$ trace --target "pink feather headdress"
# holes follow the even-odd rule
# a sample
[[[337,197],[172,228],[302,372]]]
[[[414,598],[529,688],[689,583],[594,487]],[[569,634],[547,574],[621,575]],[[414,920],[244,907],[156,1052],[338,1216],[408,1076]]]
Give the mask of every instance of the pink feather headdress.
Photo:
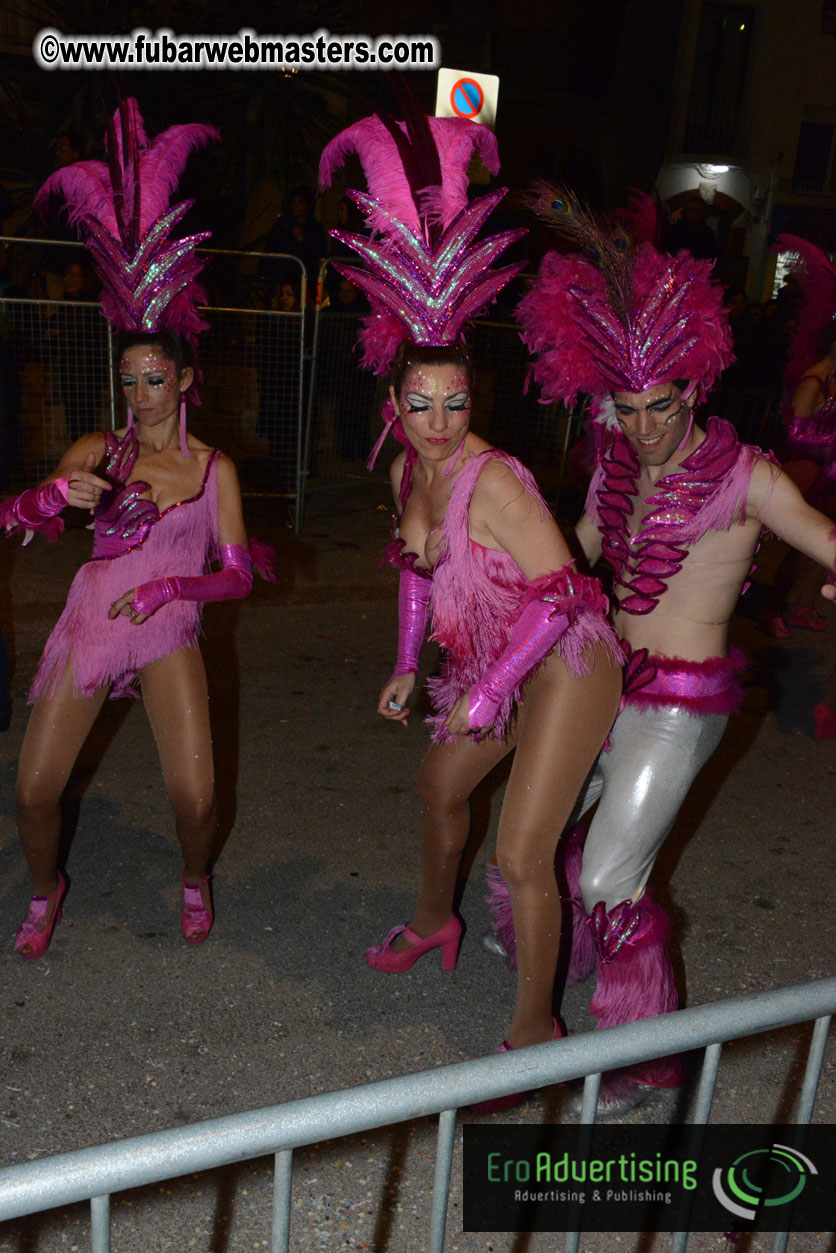
[[[819,356],[819,339],[828,325],[832,322],[836,339],[836,271],[826,255],[817,246],[795,235],[781,234],[777,239],[773,249],[778,252],[789,252],[795,255],[789,271],[797,280],[801,289],[796,332],[793,338],[784,377],[785,390],[791,396],[804,373],[815,363]]]
[[[567,254],[547,253],[538,276],[516,309],[523,340],[536,357],[532,372],[541,386],[543,400],[574,404],[580,392],[600,399],[613,390],[640,393],[661,383],[688,379],[698,402],[704,399],[717,377],[733,360],[731,334],[720,288],[710,281],[711,263],[694,259],[684,250],[674,257],[660,253],[649,241],[634,247],[623,231],[607,232],[565,192],[541,185],[530,203],[537,213],[551,223],[573,251]]]
[[[508,231],[476,242],[480,228],[506,192],[502,189],[467,203],[468,163],[477,152],[492,174],[499,168],[495,136],[485,127],[461,118],[428,118],[405,92],[401,94],[406,120],[400,123],[382,112],[352,125],[328,144],[321,156],[319,186],[330,186],[334,171],[351,151],[358,152],[368,185],[368,193],[349,192],[363,213],[372,235],[330,232],[366,260],[366,269],[335,260],[334,268],[367,294],[373,311],[364,320],[360,338],[363,366],[379,374],[389,371],[399,344],[405,340],[424,345],[451,345],[462,339],[465,323],[480,313],[524,266],[524,261],[494,270],[493,262],[509,245],[527,233],[522,229]],[[400,436],[391,405],[384,409],[385,430],[370,458],[370,467],[390,427]]]
[[[82,161],[56,171],[46,181],[35,198],[35,206],[43,215],[53,198],[63,198],[70,223],[79,228],[103,285],[102,310],[117,331],[141,331],[172,330],[195,344],[197,336],[207,325],[196,309],[206,296],[196,279],[206,263],[194,257],[196,246],[210,237],[208,232],[170,241],[169,235],[194,202],[185,201],[169,209],[169,200],[192,150],[220,138],[214,127],[197,124],[173,126],[151,140],[146,135],[137,100],[128,97],[115,112],[104,138],[109,161]]]

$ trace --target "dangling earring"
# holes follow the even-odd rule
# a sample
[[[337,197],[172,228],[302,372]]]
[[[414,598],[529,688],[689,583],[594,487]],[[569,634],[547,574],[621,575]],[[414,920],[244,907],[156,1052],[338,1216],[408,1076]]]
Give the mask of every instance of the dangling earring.
[[[135,424],[135,420],[134,415],[132,410],[129,405],[128,409],[127,430],[130,431],[133,429]]]
[[[181,452],[184,457],[191,457],[188,445],[187,430],[186,428],[187,414],[185,394],[181,392],[180,415],[180,444]]]
[[[694,406],[692,404],[689,408],[689,419],[685,433],[677,448],[677,451],[685,446],[689,439],[695,420]]]

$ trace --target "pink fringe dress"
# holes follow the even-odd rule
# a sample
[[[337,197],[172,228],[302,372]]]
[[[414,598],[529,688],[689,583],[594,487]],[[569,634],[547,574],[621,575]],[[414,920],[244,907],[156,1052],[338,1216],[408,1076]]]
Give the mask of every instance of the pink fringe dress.
[[[95,512],[93,557],[75,575],[64,610],[48,640],[29,695],[30,703],[40,696],[52,696],[70,658],[72,662],[75,694],[89,697],[104,684],[111,685],[110,699],[136,695],[133,684],[140,669],[194,642],[200,630],[202,603],[173,600],[138,627],[122,614],[112,621],[107,615],[112,603],[126,592],[143,583],[168,576],[201,576],[218,548],[216,449],[210,453],[199,493],[160,512],[154,502],[141,498],[150,488],[144,481],[128,482],[139,452],[136,436],[130,430],[121,440],[106,432],[106,457],[103,475],[116,485],[110,493],[103,496]]]
[[[622,665],[621,646],[606,616],[608,604],[597,580],[565,568],[530,583],[509,554],[481,546],[469,536],[469,506],[479,475],[488,461],[499,461],[508,467],[545,516],[550,513],[530,472],[514,457],[493,448],[472,458],[456,477],[441,531],[441,554],[432,571],[432,636],[445,651],[440,674],[427,682],[436,715],[428,719],[434,742],[454,741],[443,722],[460,697],[474,685],[505,650],[513,627],[527,602],[534,597],[555,601],[555,611],[569,614],[571,624],[556,645],[556,651],[576,674],[589,673],[583,655],[587,646],[604,642],[615,665]],[[509,732],[516,704],[523,699],[521,690],[530,675],[503,702],[488,736],[501,740]],[[415,555],[401,553],[402,541],[388,547],[386,557],[395,565],[413,569]],[[410,491],[411,465],[406,463],[401,498],[404,505]]]

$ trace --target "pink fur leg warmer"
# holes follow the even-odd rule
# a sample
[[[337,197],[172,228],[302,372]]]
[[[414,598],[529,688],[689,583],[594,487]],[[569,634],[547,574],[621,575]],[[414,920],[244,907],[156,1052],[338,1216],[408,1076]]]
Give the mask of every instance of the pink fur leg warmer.
[[[671,927],[670,919],[646,890],[637,903],[623,902],[608,913],[602,901],[592,911],[592,928],[598,952],[596,991],[589,1007],[598,1020],[598,1027],[611,1027],[673,1011],[679,1007],[672,965],[667,950]],[[674,1056],[650,1061],[630,1068],[627,1073],[632,1082],[658,1087],[678,1087],[685,1080],[681,1057]]]

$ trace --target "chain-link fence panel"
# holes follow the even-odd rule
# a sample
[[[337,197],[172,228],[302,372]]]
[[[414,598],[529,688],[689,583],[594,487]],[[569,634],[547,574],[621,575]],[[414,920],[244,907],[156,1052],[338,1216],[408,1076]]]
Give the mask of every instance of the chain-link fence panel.
[[[347,480],[367,481],[366,460],[381,428],[380,413],[388,389],[388,378],[375,376],[360,368],[358,354],[355,350],[362,315],[325,306],[317,309],[315,319],[313,364],[308,413],[307,460],[307,493],[335,487]],[[385,478],[385,458],[381,469]]]
[[[70,444],[85,433],[111,426],[112,382],[109,366],[108,326],[95,303],[63,301],[9,299],[0,301],[0,479],[3,489],[28,487],[50,472]]]
[[[244,492],[295,497],[298,491],[304,366],[304,315],[303,311],[244,310],[207,308],[203,312],[210,326],[201,336],[200,351],[202,379],[199,385],[201,404],[189,413],[189,428],[204,442],[222,448],[236,463]]]

